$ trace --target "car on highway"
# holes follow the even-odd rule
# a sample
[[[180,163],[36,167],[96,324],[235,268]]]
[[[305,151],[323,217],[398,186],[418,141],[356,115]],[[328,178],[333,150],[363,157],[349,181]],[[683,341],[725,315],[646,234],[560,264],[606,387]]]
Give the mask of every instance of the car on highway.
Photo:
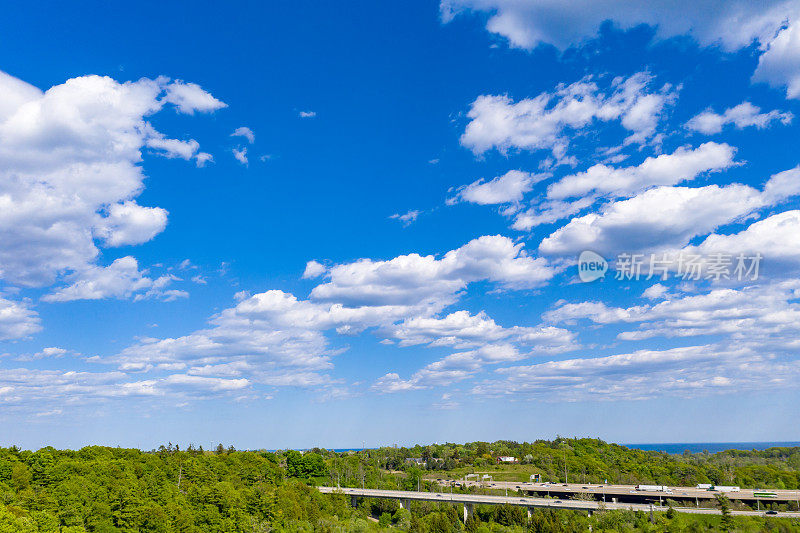
[[[777,515],[778,513],[779,512],[772,510],[766,511],[765,515]]]
[[[558,500],[557,499],[554,503],[558,504],[562,503],[562,501]]]

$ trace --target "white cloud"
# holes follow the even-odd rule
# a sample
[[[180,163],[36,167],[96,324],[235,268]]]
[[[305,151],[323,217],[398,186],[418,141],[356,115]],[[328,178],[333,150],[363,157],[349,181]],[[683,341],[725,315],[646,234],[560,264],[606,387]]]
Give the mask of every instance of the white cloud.
[[[237,148],[232,149],[232,153],[235,159],[240,163],[244,165],[248,165],[247,151],[247,147],[243,147],[240,149],[235,149]]]
[[[398,220],[403,223],[404,226],[407,226],[415,221],[421,213],[419,210],[411,210],[403,214],[395,213],[388,218]]]
[[[652,189],[626,200],[613,202],[605,206],[600,213],[593,213],[574,219],[541,241],[539,251],[545,254],[575,255],[584,250],[590,249],[610,257],[619,252],[636,252],[649,250],[655,252],[670,252],[686,246],[692,238],[708,234],[720,226],[739,220],[764,207],[776,204],[800,193],[800,166],[771,176],[762,191],[740,184],[722,186],[712,185],[698,188],[676,187],[660,187]]]
[[[688,129],[707,134],[720,133],[725,125],[732,124],[738,129],[742,129],[746,127],[755,127],[760,130],[768,127],[774,122],[779,122],[785,125],[791,123],[794,117],[793,113],[774,110],[767,113],[761,113],[761,109],[747,101],[734,107],[726,109],[722,114],[715,113],[713,110],[709,109],[695,116],[685,124]]]
[[[222,104],[195,85],[172,82],[166,78],[120,83],[108,77],[88,76],[71,79],[44,92],[3,73],[0,77],[0,91],[4,96],[0,112],[0,276],[7,283],[29,286],[47,286],[64,274],[83,270],[94,264],[99,254],[95,239],[101,239],[106,246],[140,243],[153,238],[166,225],[166,210],[139,206],[135,199],[143,190],[144,175],[140,166],[143,148],[151,146],[168,156],[197,157],[194,141],[180,141],[166,138],[145,120],[172,101],[182,113],[217,109]]]
[[[774,87],[785,87],[787,98],[800,98],[800,60],[800,19],[796,5],[790,23],[779,32],[776,37],[766,45],[766,51],[760,56],[758,66],[753,76],[753,82],[766,82]]]
[[[307,262],[304,272],[302,276],[303,279],[309,279],[318,277],[325,273],[327,269],[324,265],[316,261],[312,260]]]
[[[584,318],[598,324],[639,324],[638,329],[619,332],[618,339],[636,341],[658,337],[690,337],[704,335],[721,335],[726,342],[775,352],[782,351],[794,352],[800,345],[800,305],[796,301],[800,293],[800,282],[794,279],[736,288],[716,288],[700,294],[671,295],[662,289],[657,293],[644,296],[660,301],[624,308],[609,307],[600,302],[563,303],[543,315],[545,319],[554,323],[573,323]]]
[[[556,0],[442,0],[440,7],[443,20],[448,23],[454,16],[468,11],[488,12],[487,30],[506,38],[512,47],[531,49],[542,43],[551,44],[562,50],[582,43],[596,36],[603,21],[611,20],[619,28],[628,29],[644,24],[655,27],[657,36],[662,39],[683,35],[691,35],[703,46],[720,44],[725,50],[732,51],[745,47],[756,41],[764,45],[770,42],[787,19],[798,15],[797,3],[790,0],[755,2],[747,0],[700,0],[693,2],[674,2],[646,3],[635,0],[578,0],[567,3]]]
[[[535,398],[546,401],[586,401],[643,400],[666,397],[694,398],[714,394],[739,394],[751,390],[770,391],[794,386],[800,374],[800,361],[794,360],[779,361],[757,349],[742,347],[731,348],[724,345],[703,345],[661,350],[644,350],[604,357],[571,359],[497,369],[497,378],[488,380],[476,386],[472,391],[475,395],[510,397],[521,399]]]
[[[584,250],[590,249],[611,258],[618,252],[635,252],[660,247],[664,251],[686,245],[691,238],[709,233],[720,226],[734,221],[764,206],[762,194],[753,188],[742,185],[734,184],[722,187],[714,185],[698,188],[676,187],[661,187],[647,191],[628,200],[614,202],[603,208],[602,213],[592,213],[572,220],[542,241],[538,249],[544,254],[576,255]]]
[[[104,216],[100,216],[95,229],[96,235],[104,241],[107,246],[115,247],[139,244],[149,241],[165,229],[167,222],[167,211],[161,208],[143,207],[132,201],[127,201],[112,205]]]
[[[442,318],[420,316],[409,318],[388,329],[389,336],[399,341],[400,346],[427,344],[431,346],[450,346],[460,349],[474,348],[491,343],[504,342],[525,345],[539,353],[552,353],[564,351],[577,347],[574,333],[563,329],[550,326],[526,327],[516,326],[505,328],[499,325],[483,312],[473,315],[464,310],[453,312]]]
[[[174,104],[180,112],[192,115],[195,111],[206,112],[211,112],[228,106],[220,101],[204,90],[198,85],[194,83],[187,83],[180,80],[175,80],[174,82],[166,86],[166,93],[164,101]]]
[[[385,393],[393,393],[435,387],[445,387],[473,376],[487,364],[495,364],[516,361],[524,357],[512,346],[505,344],[493,345],[489,344],[470,351],[455,353],[428,365],[416,372],[406,380],[402,379],[397,373],[389,373],[379,378],[371,388],[374,392]]]
[[[13,301],[0,296],[0,341],[18,339],[28,337],[40,331],[41,331],[41,322],[37,313],[29,307],[28,302]]]
[[[299,117],[304,118],[312,118],[316,116],[316,112],[312,111],[300,111],[298,114]]]
[[[548,187],[548,198],[559,199],[584,196],[590,193],[613,196],[629,196],[655,186],[668,185],[675,185],[684,181],[693,180],[702,173],[724,170],[734,165],[735,149],[727,144],[707,142],[694,149],[687,147],[680,147],[671,154],[663,154],[656,157],[648,157],[639,166],[616,168],[601,164],[594,165],[584,172],[567,176]]]
[[[243,126],[236,129],[230,136],[240,136],[246,138],[250,144],[254,143],[255,137],[254,132],[248,127]]]
[[[364,259],[352,263],[336,265],[329,269],[330,281],[314,288],[310,296],[317,300],[330,300],[362,305],[402,305],[427,306],[438,311],[455,300],[456,294],[472,282],[487,280],[508,288],[529,288],[541,285],[555,274],[556,270],[543,259],[528,257],[521,244],[515,244],[508,238],[497,235],[481,237],[445,254],[441,259],[415,254],[402,255],[387,261]]]
[[[171,300],[177,297],[189,296],[182,291],[174,291],[166,290],[167,285],[179,278],[169,275],[160,277],[154,280],[146,276],[146,272],[139,271],[137,260],[130,255],[116,260],[106,267],[93,265],[68,277],[71,284],[43,297],[43,301],[54,302],[62,302],[78,300],[93,300],[109,298],[128,298],[136,294],[136,299],[151,298],[159,298],[167,300]]]
[[[774,267],[776,263],[783,263],[796,269],[800,266],[800,214],[799,210],[791,210],[776,214],[762,220],[755,222],[740,232],[728,235],[711,234],[696,247],[688,247],[683,250],[687,253],[693,253],[709,256],[715,253],[731,254],[732,255],[762,253],[765,262]]]
[[[481,179],[471,183],[461,188],[455,197],[448,199],[449,205],[459,200],[482,205],[488,205],[510,203],[515,203],[521,201],[524,195],[532,190],[534,184],[550,176],[549,174],[534,174],[517,170],[512,170],[487,182]]]
[[[530,150],[550,149],[558,161],[564,161],[570,137],[594,122],[618,120],[630,134],[625,143],[642,143],[653,137],[659,119],[666,106],[677,98],[671,86],[666,85],[654,93],[648,89],[653,77],[643,71],[628,78],[615,78],[611,83],[609,92],[602,92],[591,77],[566,86],[560,86],[552,93],[545,92],[535,97],[514,102],[509,96],[481,95],[472,104],[467,116],[471,119],[460,139],[461,143],[478,155],[494,148],[505,154],[511,149]]]

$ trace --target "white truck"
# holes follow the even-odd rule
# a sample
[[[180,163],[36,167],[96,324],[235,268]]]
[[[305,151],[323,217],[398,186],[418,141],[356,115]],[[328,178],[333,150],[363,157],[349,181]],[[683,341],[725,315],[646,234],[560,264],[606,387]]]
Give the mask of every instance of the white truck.
[[[739,492],[741,487],[737,486],[714,486],[712,490],[714,490],[720,492]]]
[[[667,486],[659,485],[636,485],[635,488],[638,491],[660,492],[664,492],[667,490]]]
[[[712,490],[713,485],[711,484],[697,484],[696,487],[696,489],[701,490]]]

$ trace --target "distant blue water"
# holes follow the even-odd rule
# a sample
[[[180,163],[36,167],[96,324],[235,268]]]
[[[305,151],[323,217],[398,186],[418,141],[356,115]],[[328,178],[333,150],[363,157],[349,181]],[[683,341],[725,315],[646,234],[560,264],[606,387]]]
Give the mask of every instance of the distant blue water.
[[[773,447],[793,447],[800,446],[800,442],[718,442],[716,443],[661,443],[639,444],[624,444],[625,447],[643,450],[652,450],[664,452],[672,454],[681,454],[687,450],[691,453],[697,453],[705,451],[712,453],[728,450],[763,450]]]

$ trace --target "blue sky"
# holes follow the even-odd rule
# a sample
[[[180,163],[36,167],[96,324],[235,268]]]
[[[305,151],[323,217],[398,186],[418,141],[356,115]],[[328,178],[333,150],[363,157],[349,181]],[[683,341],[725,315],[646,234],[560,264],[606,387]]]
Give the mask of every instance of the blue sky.
[[[800,8],[796,2],[680,2],[654,7],[620,0],[588,3],[569,10],[551,1],[445,0],[440,3],[261,4],[175,6],[141,2],[123,14],[101,3],[39,11],[23,5],[9,7],[0,23],[0,283],[0,445],[73,447],[94,443],[150,448],[166,441],[207,445],[221,441],[243,448],[369,445],[585,435],[623,442],[796,440],[800,278],[800,171],[796,151],[800,90]],[[619,254],[639,254],[646,270],[651,254],[666,261],[667,279],[616,279]],[[605,279],[581,283],[576,263],[583,250],[592,250],[611,262]],[[734,276],[735,260],[760,255],[758,276]],[[696,280],[680,265],[689,256],[701,266]],[[713,264],[726,258],[729,276],[716,279]]]

